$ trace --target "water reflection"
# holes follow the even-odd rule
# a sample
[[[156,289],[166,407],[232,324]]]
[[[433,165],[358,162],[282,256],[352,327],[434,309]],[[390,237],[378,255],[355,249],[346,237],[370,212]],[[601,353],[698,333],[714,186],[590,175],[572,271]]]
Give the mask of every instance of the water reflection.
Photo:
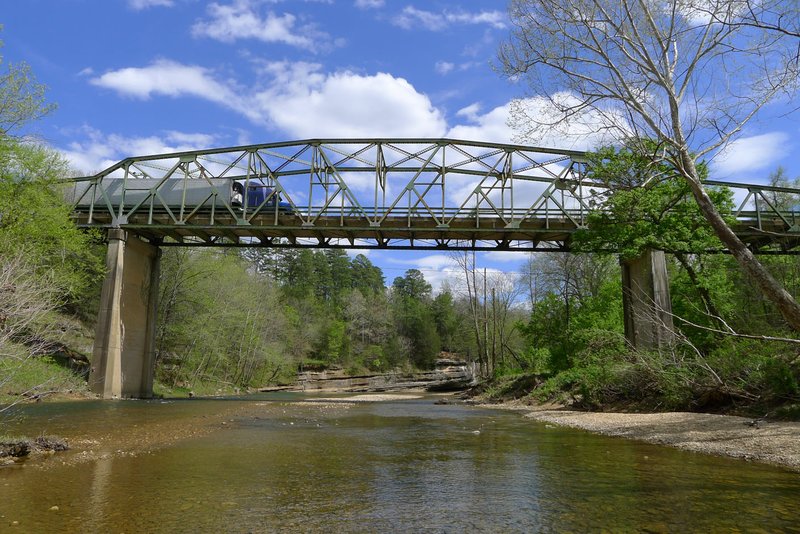
[[[136,455],[115,453],[84,464],[0,470],[0,532],[10,528],[16,519],[18,532],[208,532],[337,531],[341,532],[574,531],[696,531],[735,530],[800,531],[796,505],[800,491],[800,476],[786,471],[537,424],[513,414],[459,406],[435,406],[432,399],[352,405],[297,402],[303,398],[281,396],[248,402],[195,401],[165,405],[153,403],[83,403],[60,410],[53,406],[29,414],[28,424],[46,424],[77,440],[110,432],[120,436],[149,436],[157,429],[181,427],[177,422],[191,422],[232,410],[238,414],[208,433],[188,438]]]

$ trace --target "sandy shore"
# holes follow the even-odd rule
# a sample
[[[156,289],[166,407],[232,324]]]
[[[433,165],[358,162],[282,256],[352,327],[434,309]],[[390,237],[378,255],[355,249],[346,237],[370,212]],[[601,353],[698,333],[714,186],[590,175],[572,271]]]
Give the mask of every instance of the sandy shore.
[[[526,417],[539,421],[587,430],[605,435],[624,437],[701,453],[726,456],[778,465],[800,472],[800,422],[761,421],[735,416],[680,412],[645,414],[581,412],[565,410],[545,409],[526,406],[490,406],[522,411]]]

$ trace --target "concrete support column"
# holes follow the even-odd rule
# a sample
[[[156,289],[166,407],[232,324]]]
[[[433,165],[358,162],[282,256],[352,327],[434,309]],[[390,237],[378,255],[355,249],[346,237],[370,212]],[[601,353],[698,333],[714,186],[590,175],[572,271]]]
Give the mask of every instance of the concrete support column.
[[[108,235],[108,249],[106,259],[106,277],[103,284],[89,380],[90,389],[106,398],[152,398],[154,363],[154,350],[160,251],[158,247],[144,242],[122,230],[110,229]]]
[[[659,348],[671,343],[674,337],[668,274],[667,273],[665,255],[663,251],[647,251],[637,259],[621,261],[623,290],[624,323],[626,339],[636,348],[641,349]]]

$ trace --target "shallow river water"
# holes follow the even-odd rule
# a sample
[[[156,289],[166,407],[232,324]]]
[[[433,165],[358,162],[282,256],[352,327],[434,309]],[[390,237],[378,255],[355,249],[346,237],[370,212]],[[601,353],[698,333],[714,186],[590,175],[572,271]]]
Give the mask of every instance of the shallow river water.
[[[293,394],[275,394],[236,400],[142,401],[53,403],[26,407],[9,431],[57,434],[68,438],[74,450],[0,470],[0,532],[385,532],[800,532],[800,474],[768,466],[697,454],[533,422],[516,413],[453,405],[435,405],[432,397],[360,404],[331,402]]]

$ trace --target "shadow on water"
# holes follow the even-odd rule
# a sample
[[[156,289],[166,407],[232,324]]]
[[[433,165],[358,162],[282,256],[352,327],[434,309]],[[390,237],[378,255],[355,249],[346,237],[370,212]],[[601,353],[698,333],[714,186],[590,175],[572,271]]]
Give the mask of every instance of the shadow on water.
[[[274,531],[405,532],[549,532],[604,530],[618,532],[663,532],[753,530],[800,532],[800,475],[772,467],[706,456],[532,422],[517,414],[457,405],[434,405],[434,398],[368,403],[331,402],[296,393],[280,392],[242,399],[127,402],[84,402],[27,407],[25,425],[42,425],[79,443],[97,441],[104,450],[87,461],[60,463],[59,457],[50,458],[47,468],[28,467],[0,470],[0,532],[16,527],[18,532],[270,532]],[[176,432],[200,425],[208,430],[145,448],[148,433]],[[131,447],[130,440],[140,440],[139,447]]]

